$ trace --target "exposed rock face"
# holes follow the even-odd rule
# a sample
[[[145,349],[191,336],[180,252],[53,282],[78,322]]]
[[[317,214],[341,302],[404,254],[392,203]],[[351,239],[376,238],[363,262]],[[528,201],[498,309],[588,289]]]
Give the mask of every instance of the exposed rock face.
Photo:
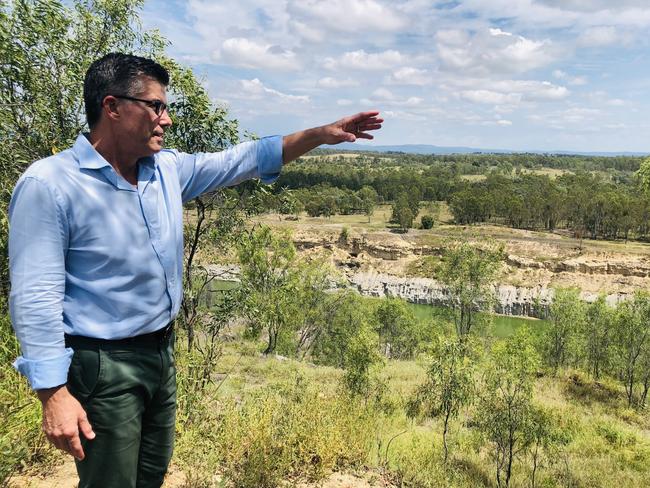
[[[650,277],[650,264],[647,260],[637,259],[632,262],[618,259],[608,259],[607,261],[578,257],[561,261],[538,261],[510,254],[507,257],[506,263],[512,267],[521,268],[545,269],[554,273],[567,272],[573,273],[618,275],[625,276]]]
[[[399,297],[413,303],[441,306],[447,306],[450,301],[449,293],[445,286],[435,280],[423,278],[402,278],[384,274],[362,273],[356,273],[351,278],[351,283],[364,295],[377,297],[390,296]],[[545,287],[540,287],[535,289],[518,287],[506,285],[495,286],[496,303],[495,312],[508,315],[528,316],[542,318],[546,317],[553,295],[553,290]]]
[[[363,295],[374,297],[398,297],[413,303],[442,306],[447,306],[450,301],[449,293],[445,286],[432,279],[412,277],[407,278],[378,273],[358,272],[348,274],[349,284]],[[497,285],[494,290],[496,298],[495,312],[506,315],[525,316],[541,318],[547,317],[554,294],[553,289],[542,286],[531,288],[519,287],[508,285]],[[219,275],[219,279],[230,281],[238,281],[239,268],[233,265],[229,266],[212,265],[208,268],[211,273]],[[607,297],[607,302],[613,305],[625,299],[626,294],[612,294]],[[599,295],[592,293],[584,292],[580,294],[586,302],[593,302]]]
[[[352,254],[356,254],[364,252],[370,256],[381,259],[392,261],[411,255],[414,251],[414,246],[409,242],[395,235],[383,235],[381,239],[377,239],[376,236],[355,234],[350,236],[347,242],[341,242],[339,235],[334,233],[320,233],[316,235],[312,233],[298,233],[292,237],[297,249],[301,250],[314,248],[318,247],[329,248],[334,245],[346,248]]]
[[[293,237],[294,243],[299,250],[311,249],[320,247],[330,249],[334,246],[344,249],[354,255],[364,253],[369,256],[387,261],[395,261],[412,256],[421,256],[426,255],[441,256],[443,248],[427,245],[419,245],[410,240],[408,236],[386,233],[379,235],[371,233],[365,234],[351,233],[347,242],[341,242],[339,233],[332,231],[322,231],[318,233],[310,232],[298,232]],[[617,275],[623,277],[635,277],[646,278],[650,277],[650,258],[643,256],[627,256],[602,254],[598,256],[579,256],[560,258],[547,257],[539,260],[510,253],[506,259],[506,264],[512,268],[532,270],[536,269],[548,271],[552,273],[577,273],[585,275]]]

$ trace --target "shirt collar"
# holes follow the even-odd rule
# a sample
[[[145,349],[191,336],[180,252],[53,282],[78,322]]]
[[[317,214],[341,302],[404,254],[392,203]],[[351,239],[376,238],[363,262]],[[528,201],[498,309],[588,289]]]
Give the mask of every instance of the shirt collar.
[[[77,138],[73,146],[73,152],[79,163],[80,168],[87,169],[99,169],[110,165],[95,149],[89,141],[87,133],[82,133]]]
[[[73,152],[79,163],[80,168],[85,169],[100,169],[106,167],[112,167],[90,143],[88,133],[81,133],[77,138],[73,146]],[[139,164],[152,168],[156,168],[156,158],[153,156],[138,159]]]
[[[138,159],[138,165],[152,168],[152,169],[156,167],[157,163],[155,156],[149,156]]]

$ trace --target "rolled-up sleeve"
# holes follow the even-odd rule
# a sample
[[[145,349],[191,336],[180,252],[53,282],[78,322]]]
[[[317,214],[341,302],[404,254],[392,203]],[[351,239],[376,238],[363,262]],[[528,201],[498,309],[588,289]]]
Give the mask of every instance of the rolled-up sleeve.
[[[212,191],[220,187],[232,186],[249,179],[260,178],[265,184],[270,184],[279,176],[282,166],[282,136],[271,136],[255,141],[244,142],[223,151],[215,153],[199,153],[193,154],[177,153],[177,162],[183,201],[188,201],[206,192]]]
[[[63,213],[54,191],[42,181],[33,177],[23,177],[16,186],[9,209],[10,228],[9,233],[9,253],[11,282],[10,307],[12,323],[21,347],[22,356],[15,361],[14,366],[27,377],[33,389],[51,388],[65,383],[73,351],[65,346],[63,327],[63,303],[65,288],[65,250],[67,246],[67,230]]]

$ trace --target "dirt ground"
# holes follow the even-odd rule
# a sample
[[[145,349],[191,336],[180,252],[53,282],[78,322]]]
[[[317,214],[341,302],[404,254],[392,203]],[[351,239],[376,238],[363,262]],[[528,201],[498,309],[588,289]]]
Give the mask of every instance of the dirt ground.
[[[74,462],[71,458],[67,457],[46,477],[33,476],[19,477],[12,480],[7,488],[77,488],[77,478]],[[371,474],[362,477],[343,473],[334,473],[320,483],[315,484],[311,483],[287,484],[287,487],[293,486],[297,488],[388,488],[393,485],[385,484],[378,476]],[[172,465],[162,488],[193,488],[186,483],[185,474],[176,467]]]
[[[44,476],[33,475],[31,476],[20,476],[13,478],[7,488],[77,488],[78,482],[74,460],[67,455],[48,475]],[[185,476],[178,468],[171,466],[163,488],[180,488],[185,486]]]

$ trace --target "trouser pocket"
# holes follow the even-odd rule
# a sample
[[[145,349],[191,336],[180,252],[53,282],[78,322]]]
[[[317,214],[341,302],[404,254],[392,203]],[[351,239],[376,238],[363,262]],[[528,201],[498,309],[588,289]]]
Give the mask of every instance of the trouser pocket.
[[[68,373],[68,381],[67,386],[69,391],[84,405],[97,389],[102,377],[103,369],[101,350],[97,349],[76,348],[74,352]]]

